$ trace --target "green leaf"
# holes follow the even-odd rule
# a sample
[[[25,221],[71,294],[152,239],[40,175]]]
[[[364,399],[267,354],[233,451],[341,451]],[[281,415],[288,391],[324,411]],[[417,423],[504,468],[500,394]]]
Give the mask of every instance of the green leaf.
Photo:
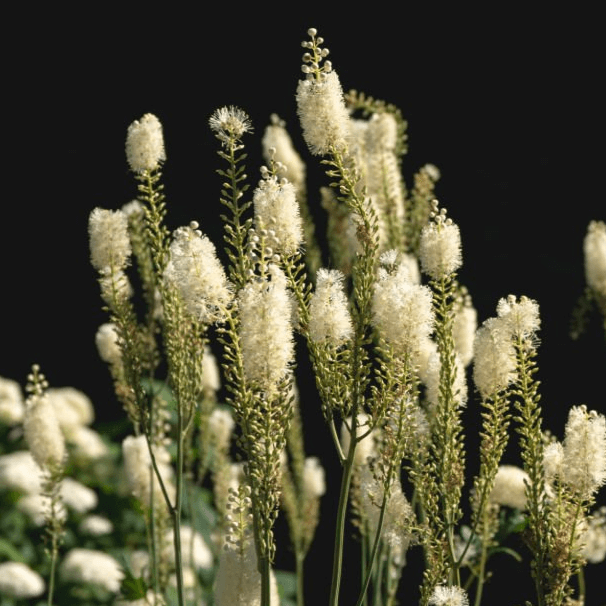
[[[509,555],[519,562],[522,562],[523,560],[522,556],[514,550],[510,548],[502,546],[500,546],[490,550],[491,555],[497,553],[504,553]]]
[[[121,594],[126,600],[131,601],[137,600],[145,597],[148,588],[144,579],[143,578],[135,577],[130,570],[126,569],[124,571],[125,575],[121,584]]]
[[[17,562],[26,563],[25,559],[21,553],[10,543],[4,539],[0,538],[0,556],[6,556],[8,560]]]
[[[276,570],[274,572],[279,588],[281,597],[285,598],[296,597],[297,583],[296,574],[290,571]],[[285,606],[286,602],[285,601],[281,603]]]

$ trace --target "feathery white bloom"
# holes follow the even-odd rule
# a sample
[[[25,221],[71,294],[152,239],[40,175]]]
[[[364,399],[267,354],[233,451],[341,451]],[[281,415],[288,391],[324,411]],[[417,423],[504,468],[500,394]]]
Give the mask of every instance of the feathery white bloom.
[[[140,120],[133,121],[128,128],[126,142],[126,153],[127,159],[132,171],[137,173],[145,171],[151,171],[157,168],[166,159],[162,126],[158,118],[154,115],[150,113],[145,113]]]
[[[29,450],[21,450],[0,456],[0,488],[19,491],[28,494],[35,494],[41,491],[41,478],[42,470],[35,461]]]
[[[200,322],[207,323],[213,323],[224,319],[227,307],[232,299],[232,294],[223,268],[216,255],[216,250],[214,244],[198,230],[198,225],[195,221],[188,226],[178,228],[173,234],[173,239],[170,245],[170,259],[163,276],[167,282],[177,288],[189,313]]]
[[[145,507],[149,507],[152,487],[152,475],[150,475],[152,468],[151,460],[145,436],[129,436],[125,438],[122,444],[125,471],[131,492]],[[173,472],[170,462],[170,457],[166,451],[158,448],[155,453],[159,470],[171,499],[174,497]],[[153,482],[154,498],[156,503],[164,503],[164,498],[159,483],[155,475],[153,475]]]
[[[441,175],[440,171],[434,164],[428,163],[421,168],[432,180],[432,181],[436,182],[440,179]]]
[[[496,392],[505,388],[514,380],[516,363],[514,346],[511,340],[509,330],[500,318],[489,318],[477,329],[474,341],[474,357],[473,376],[474,382],[482,398],[492,397]]]
[[[43,594],[46,588],[44,580],[39,574],[23,563],[7,561],[0,563],[0,595],[11,598],[20,599],[28,599],[37,597]]]
[[[48,398],[54,408],[56,417],[63,431],[66,432],[77,427],[85,425],[90,425],[94,420],[94,407],[89,397],[82,392],[72,387],[60,387],[56,388],[49,388],[47,391]]]
[[[433,328],[434,316],[432,305],[432,292],[427,286],[412,283],[405,265],[401,264],[391,273],[380,267],[374,289],[372,306],[373,322],[382,337],[399,353],[406,352],[414,354],[420,348],[422,343],[430,334]]]
[[[213,436],[218,448],[223,450],[228,448],[235,425],[235,422],[231,413],[227,409],[221,408],[215,408],[211,414],[208,421],[210,434]]]
[[[528,474],[522,469],[513,465],[501,465],[498,469],[495,478],[495,483],[492,491],[490,495],[490,501],[499,505],[503,505],[521,510],[526,509],[526,500],[525,487],[529,480]]]
[[[271,119],[271,124],[266,127],[262,142],[264,158],[268,161],[272,158],[280,164],[278,172],[280,177],[284,177],[295,186],[298,192],[305,186],[306,172],[306,166],[298,153],[294,148],[292,140],[285,127],[285,123],[276,114],[272,114]]]
[[[89,515],[82,520],[79,526],[79,531],[84,534],[92,536],[102,536],[110,534],[113,532],[114,527],[111,521],[104,517],[96,515]]]
[[[587,285],[597,293],[606,297],[606,223],[602,221],[591,221],[588,226],[588,230],[583,243],[584,251],[585,275]]]
[[[121,582],[124,575],[120,564],[115,558],[101,551],[81,548],[73,548],[66,554],[59,567],[59,576],[63,581],[79,583],[89,583],[103,588],[111,592],[117,593],[120,589]]]
[[[434,589],[428,601],[428,606],[468,606],[469,602],[465,590],[458,586],[447,586],[437,585]]]
[[[565,436],[563,442],[564,458],[561,479],[587,499],[606,482],[606,417],[594,411],[588,411],[586,405],[571,407],[565,429]]]
[[[181,542],[183,558],[186,563],[196,569],[208,569],[213,567],[213,556],[211,551],[201,534],[187,525],[182,525],[180,529]],[[171,563],[175,564],[174,545],[174,534],[171,529],[166,536],[166,549],[165,556]]]
[[[73,456],[78,459],[88,461],[93,461],[105,456],[109,453],[109,448],[99,433],[88,427],[83,425],[75,428],[66,435],[66,439],[69,444],[74,447]]]
[[[296,94],[297,110],[303,132],[303,137],[313,155],[326,155],[332,145],[337,148],[346,148],[350,133],[349,114],[344,101],[343,92],[339,78],[335,70],[322,75],[320,79],[311,78],[299,81]]]
[[[258,225],[273,232],[273,239],[275,243],[275,252],[290,255],[294,254],[300,247],[303,241],[303,226],[296,194],[295,185],[285,180],[278,181],[277,177],[271,176],[267,172],[267,177],[260,180],[258,185],[253,194],[253,199],[255,219]]]
[[[309,332],[311,340],[315,342],[325,342],[337,346],[350,339],[353,333],[353,328],[347,301],[343,287],[343,274],[338,270],[332,270],[321,268],[317,272],[316,288],[311,298],[309,308]]]
[[[258,383],[261,388],[272,390],[280,379],[284,377],[294,356],[294,347],[291,323],[291,302],[286,285],[286,279],[281,269],[272,265],[270,269],[271,280],[251,281],[241,290],[239,303],[240,317],[240,343],[245,377],[250,381]]]
[[[85,513],[95,508],[98,503],[98,498],[95,491],[70,477],[66,477],[62,480],[60,492],[63,502],[71,509],[79,513]]]
[[[555,441],[545,446],[543,453],[543,466],[546,483],[551,484],[555,478],[561,477],[564,463],[564,450],[562,444],[559,442]]]
[[[421,233],[419,247],[419,255],[422,271],[435,280],[453,274],[462,265],[461,239],[459,227],[450,218],[446,218],[445,209],[441,209],[440,214],[436,214],[433,220],[424,227]]]
[[[115,324],[111,323],[104,323],[99,328],[95,336],[95,341],[100,358],[107,363],[114,365],[120,364],[122,357],[122,352],[119,343],[119,339]]]
[[[373,114],[368,122],[368,128],[366,131],[367,144],[370,149],[379,149],[383,151],[394,151],[397,145],[398,139],[398,135],[397,122],[395,117],[392,113],[386,112]]]
[[[202,391],[214,393],[220,389],[221,385],[220,373],[216,358],[208,345],[205,345],[202,363]]]
[[[30,451],[37,464],[44,469],[55,468],[63,465],[66,451],[64,438],[53,406],[49,398],[44,395],[34,395],[27,400],[24,421],[24,433]]]
[[[539,307],[537,302],[523,295],[518,301],[515,296],[510,295],[506,298],[501,298],[497,305],[497,313],[498,317],[503,319],[507,327],[513,336],[527,338],[533,338],[540,327],[540,320]]]
[[[248,540],[241,550],[226,543],[221,551],[214,587],[215,606],[261,606],[261,578],[257,565],[257,558],[253,541]],[[272,569],[270,573],[270,606],[276,606],[280,603],[275,576]]]
[[[25,406],[22,391],[18,382],[4,377],[0,377],[0,423],[10,426],[16,425],[22,422],[25,410]]]
[[[89,241],[91,256],[91,262],[94,268],[100,271],[110,267],[114,272],[123,269],[127,264],[132,251],[128,231],[128,222],[126,214],[120,210],[113,211],[96,207],[89,215]]]
[[[248,115],[242,109],[232,106],[225,106],[214,111],[209,120],[209,126],[215,133],[218,139],[224,144],[229,142],[232,138],[235,140],[240,139],[243,134],[252,132],[252,124]]]
[[[474,346],[474,339],[477,327],[477,311],[468,299],[456,310],[453,325],[453,337],[456,351],[459,353],[462,363],[466,367],[471,363],[474,353],[473,344]]]
[[[128,276],[121,270],[113,271],[108,268],[105,268],[99,271],[99,280],[101,295],[104,302],[109,306],[113,306],[116,301],[123,301],[130,298],[134,292]]]
[[[320,461],[317,457],[307,457],[305,460],[303,474],[304,490],[306,494],[315,497],[320,497],[326,492],[325,473]]]

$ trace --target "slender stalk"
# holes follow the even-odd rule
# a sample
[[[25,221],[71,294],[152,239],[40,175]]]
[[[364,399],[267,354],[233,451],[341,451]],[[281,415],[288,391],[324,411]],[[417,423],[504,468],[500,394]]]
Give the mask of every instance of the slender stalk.
[[[336,528],[333,561],[333,570],[329,606],[337,606],[341,580],[343,557],[344,529],[345,529],[346,511],[354,464],[354,458],[356,442],[355,437],[355,430],[357,423],[355,416],[352,419],[352,437],[348,454],[343,466],[340,493],[337,514]]]
[[[304,606],[304,563],[305,555],[301,551],[297,551],[296,556],[296,600],[297,606]]]
[[[260,562],[261,576],[261,606],[270,606],[271,593],[270,572],[270,562],[269,557],[263,557]]]
[[[182,506],[183,474],[183,422],[181,404],[179,403],[177,407],[177,464],[176,501],[175,506],[171,511],[173,522],[173,526],[175,557],[178,600],[179,606],[185,606],[183,586],[183,571],[181,541],[180,522]]]
[[[485,579],[485,572],[487,556],[487,546],[485,541],[482,541],[482,547],[480,561],[479,566],[478,579],[476,589],[475,597],[474,606],[480,606],[483,591],[483,587]]]
[[[55,583],[56,567],[58,553],[58,549],[56,533],[53,532],[52,540],[51,557],[51,568],[49,578],[48,606],[52,606],[53,602],[54,587]]]

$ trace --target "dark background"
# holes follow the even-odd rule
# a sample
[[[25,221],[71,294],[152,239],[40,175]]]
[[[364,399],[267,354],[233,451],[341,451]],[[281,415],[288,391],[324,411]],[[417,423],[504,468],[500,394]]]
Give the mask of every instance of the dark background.
[[[509,294],[530,296],[539,302],[542,320],[539,372],[547,427],[560,437],[569,407],[581,403],[606,413],[602,380],[606,366],[606,349],[599,321],[595,317],[581,341],[572,342],[568,332],[572,309],[584,286],[582,243],[590,219],[606,219],[603,198],[604,95],[601,91],[603,46],[592,11],[563,12],[495,7],[487,10],[399,7],[397,16],[384,11],[303,14],[302,6],[248,11],[225,5],[198,13],[164,9],[156,14],[146,6],[137,16],[90,5],[84,12],[51,10],[7,15],[3,40],[3,215],[0,241],[2,333],[0,375],[23,383],[32,363],[39,363],[53,386],[74,386],[92,397],[99,422],[121,417],[105,365],[98,358],[93,336],[105,318],[88,252],[87,220],[93,207],[119,208],[137,193],[125,159],[124,142],[128,124],[150,111],[163,122],[167,154],[164,176],[170,229],[195,219],[218,246],[221,238],[217,144],[207,125],[212,111],[224,105],[238,105],[251,116],[256,132],[247,138],[249,183],[254,186],[259,175],[261,135],[273,111],[284,118],[301,155],[308,162],[310,202],[319,223],[324,221],[316,191],[328,181],[303,144],[296,114],[295,95],[307,27],[314,26],[325,39],[344,89],[354,88],[397,105],[408,121],[409,149],[403,168],[409,186],[415,170],[430,161],[443,173],[435,194],[461,228],[464,258],[460,280],[469,287],[480,322],[494,314],[498,299]],[[333,520],[340,475],[313,389],[302,390],[309,454],[324,455],[328,488],[319,536],[309,557],[309,587],[325,597],[329,583]],[[509,604],[533,597],[522,590],[528,580],[525,564],[500,577],[487,590],[498,596],[506,586]],[[471,397],[468,412],[471,435],[477,422],[477,404]],[[343,592],[358,586],[354,559]],[[293,566],[285,547],[279,564]],[[597,577],[603,563],[587,571]]]

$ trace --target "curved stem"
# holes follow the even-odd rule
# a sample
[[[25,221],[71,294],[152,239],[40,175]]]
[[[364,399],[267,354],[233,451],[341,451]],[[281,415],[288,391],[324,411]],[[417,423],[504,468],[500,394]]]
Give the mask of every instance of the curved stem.
[[[296,592],[297,606],[304,606],[304,562],[305,556],[301,551],[297,551],[296,558]]]

